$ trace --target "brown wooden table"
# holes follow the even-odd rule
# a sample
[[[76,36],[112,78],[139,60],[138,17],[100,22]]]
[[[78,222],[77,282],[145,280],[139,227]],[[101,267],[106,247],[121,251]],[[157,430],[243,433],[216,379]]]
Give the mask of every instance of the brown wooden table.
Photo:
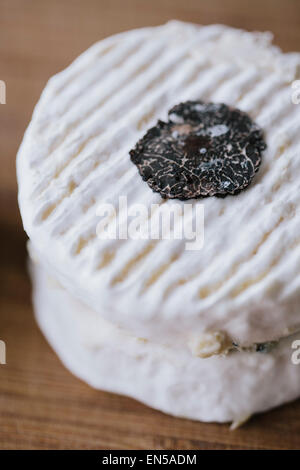
[[[35,103],[48,78],[69,63],[92,43],[113,33],[141,26],[159,24],[174,18],[206,24],[223,23],[252,30],[273,30],[277,43],[286,51],[300,49],[300,0],[207,0],[81,0],[0,0],[0,79],[5,81],[7,86],[7,105],[0,105],[0,131],[1,253],[0,283],[1,295],[0,338],[7,344],[7,365],[0,365],[0,449],[60,449],[64,448],[145,449],[191,449],[300,448],[300,401],[254,418],[242,428],[232,432],[224,425],[198,423],[170,417],[150,409],[131,399],[93,390],[75,378],[64,368],[39,331],[33,319],[30,297],[30,286],[26,272],[25,238],[17,207],[15,173],[15,155]]]

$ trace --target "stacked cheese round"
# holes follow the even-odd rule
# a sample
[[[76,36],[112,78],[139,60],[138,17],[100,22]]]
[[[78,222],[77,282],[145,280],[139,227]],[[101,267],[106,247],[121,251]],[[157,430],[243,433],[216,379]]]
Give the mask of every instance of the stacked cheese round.
[[[283,54],[273,45],[269,33],[250,33],[218,25],[204,27],[180,22],[171,22],[160,27],[135,30],[111,37],[93,46],[65,70],[49,81],[35,110],[18,155],[19,200],[23,221],[39,266],[34,277],[36,312],[43,331],[68,367],[94,386],[134,396],[152,406],[173,414],[208,421],[237,421],[254,412],[261,411],[296,397],[300,389],[300,369],[291,363],[293,333],[300,330],[299,302],[300,298],[300,221],[298,203],[300,197],[298,175],[300,168],[299,149],[300,107],[292,102],[293,82],[299,77],[300,54]],[[108,202],[117,207],[120,196],[126,196],[128,203],[139,203],[149,208],[154,204],[163,206],[162,196],[151,191],[129,158],[129,152],[150,127],[159,119],[166,120],[169,108],[188,100],[222,102],[246,112],[262,128],[267,146],[260,168],[249,188],[235,196],[189,200],[191,205],[203,204],[205,217],[203,249],[197,252],[185,250],[185,239],[167,240],[100,239],[97,233],[99,204]],[[62,286],[54,291],[44,280],[45,273]],[[170,210],[175,203],[184,206],[185,201],[168,199],[164,204]]]

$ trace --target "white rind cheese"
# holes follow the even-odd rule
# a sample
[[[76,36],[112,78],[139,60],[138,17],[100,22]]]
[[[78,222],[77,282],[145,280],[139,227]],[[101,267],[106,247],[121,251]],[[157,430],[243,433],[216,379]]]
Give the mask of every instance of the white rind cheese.
[[[233,421],[235,426],[254,413],[264,411],[298,397],[300,392],[300,366],[293,365],[291,359],[293,350],[291,346],[294,339],[300,339],[297,335],[281,340],[271,353],[247,352],[232,352],[225,356],[216,356],[206,359],[191,356],[187,353],[139,339],[101,319],[99,314],[88,308],[62,288],[58,288],[50,279],[42,265],[38,264],[32,268],[34,304],[37,320],[44,334],[63,362],[74,374],[95,388],[130,396],[154,408],[173,415],[203,421],[229,422]]]
[[[204,27],[178,22],[172,22],[160,27],[141,29],[111,37],[93,46],[65,70],[49,81],[35,110],[18,155],[19,202],[25,229],[48,271],[72,294],[108,320],[140,336],[162,344],[184,347],[207,333],[220,332],[242,346],[276,339],[300,328],[299,306],[300,300],[300,204],[300,107],[292,103],[292,82],[299,77],[300,54],[283,54],[272,45],[270,34],[250,33],[219,25]],[[205,206],[205,238],[203,250],[196,252],[185,251],[185,240],[158,241],[100,240],[96,237],[97,218],[96,209],[101,200],[117,203],[119,196],[127,196],[129,201],[151,206],[162,201],[140,177],[128,154],[140,137],[159,119],[165,119],[168,111],[173,105],[188,99],[223,102],[245,111],[263,128],[267,146],[260,169],[248,189],[236,196],[188,201]],[[156,404],[157,396],[152,405],[167,410],[168,404]],[[248,392],[241,390],[240,394],[247,403]],[[94,356],[84,350],[89,364]],[[193,414],[182,408],[177,414]],[[170,205],[183,202],[168,200],[165,204]],[[262,401],[257,408],[262,409],[268,406]],[[222,419],[217,407],[215,419]],[[207,419],[202,409],[198,416]],[[282,400],[280,395],[269,403]],[[233,418],[228,411],[224,419]]]

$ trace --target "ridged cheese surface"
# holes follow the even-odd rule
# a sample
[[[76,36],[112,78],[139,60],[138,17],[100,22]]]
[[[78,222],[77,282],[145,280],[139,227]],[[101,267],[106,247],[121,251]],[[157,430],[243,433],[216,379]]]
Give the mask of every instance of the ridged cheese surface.
[[[273,46],[269,33],[249,33],[219,25],[204,27],[178,22],[171,22],[163,26],[131,31],[106,39],[93,46],[70,66],[49,81],[35,110],[18,155],[19,201],[25,228],[36,250],[47,267],[69,291],[112,322],[132,331],[137,335],[167,344],[187,344],[192,336],[208,331],[221,331],[240,344],[266,341],[286,335],[292,330],[300,328],[300,218],[299,213],[300,191],[300,106],[292,103],[292,82],[299,77],[300,54],[283,54]],[[150,208],[152,204],[163,204],[159,194],[153,193],[139,175],[128,154],[140,137],[159,119],[165,120],[169,108],[182,101],[195,99],[227,103],[247,112],[263,129],[267,146],[260,169],[248,189],[236,196],[188,201],[194,205],[205,204],[204,247],[197,252],[185,250],[185,240],[99,240],[95,231],[99,220],[96,211],[100,202],[109,201],[117,207],[119,196],[128,196],[128,203],[141,203]],[[167,200],[164,207],[185,202]]]

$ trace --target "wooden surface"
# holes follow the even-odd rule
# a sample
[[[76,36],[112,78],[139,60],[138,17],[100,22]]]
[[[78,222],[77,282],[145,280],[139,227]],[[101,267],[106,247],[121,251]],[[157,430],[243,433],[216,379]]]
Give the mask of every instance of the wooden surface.
[[[300,401],[256,417],[241,429],[231,433],[226,425],[206,424],[173,418],[152,410],[130,399],[93,390],[75,378],[63,367],[42,336],[33,319],[30,298],[30,287],[25,268],[25,239],[17,207],[15,173],[15,155],[35,103],[48,78],[66,65],[95,41],[113,33],[140,26],[160,24],[173,17],[205,24],[218,22],[248,29],[273,30],[277,43],[285,50],[300,50],[300,0],[254,0],[250,1],[232,0],[148,0],[81,0],[44,0],[30,1],[0,0],[0,79],[5,81],[7,86],[7,105],[0,105],[0,144],[1,166],[0,176],[1,226],[1,254],[0,283],[1,295],[0,338],[7,344],[7,365],[0,365],[0,449],[60,449],[64,448],[149,449],[300,448]]]

